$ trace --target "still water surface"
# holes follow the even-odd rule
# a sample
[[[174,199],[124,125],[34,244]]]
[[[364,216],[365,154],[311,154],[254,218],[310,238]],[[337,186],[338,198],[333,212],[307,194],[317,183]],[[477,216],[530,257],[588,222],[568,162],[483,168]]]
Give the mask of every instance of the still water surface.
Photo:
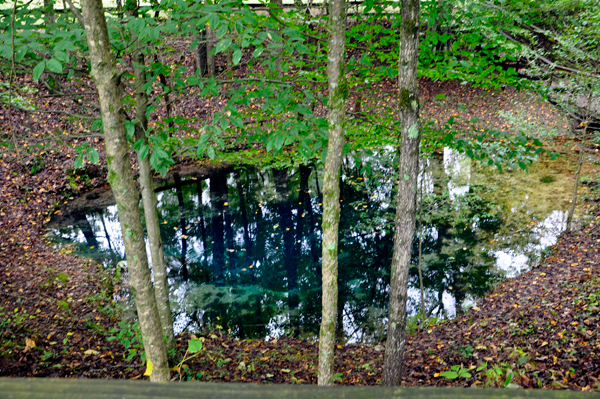
[[[312,338],[318,334],[321,308],[320,264],[321,252],[321,172],[311,165],[292,168],[263,170],[250,167],[213,169],[209,174],[180,176],[157,190],[163,242],[169,270],[170,291],[176,331],[221,328],[238,337],[274,337],[288,334]],[[439,317],[453,317],[488,291],[498,281],[519,274],[536,261],[544,248],[554,243],[565,225],[570,181],[543,162],[534,165],[529,173],[518,171],[500,173],[496,170],[479,166],[449,150],[427,161],[420,176],[419,214],[414,244],[409,293],[409,313],[416,314],[419,310],[418,254],[420,242],[427,314]],[[383,339],[386,322],[393,235],[395,169],[391,158],[381,153],[360,159],[348,158],[344,162],[341,181],[341,200],[338,325],[340,337],[353,342],[371,342]],[[47,232],[48,239],[112,268],[125,256],[115,204],[110,201],[95,201],[91,195],[79,208],[54,218]]]

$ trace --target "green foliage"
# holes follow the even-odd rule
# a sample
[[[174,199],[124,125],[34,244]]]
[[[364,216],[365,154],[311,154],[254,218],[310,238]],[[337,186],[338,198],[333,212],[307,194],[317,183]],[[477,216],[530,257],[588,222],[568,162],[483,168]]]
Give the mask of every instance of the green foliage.
[[[462,366],[456,365],[451,367],[449,371],[443,372],[439,375],[448,379],[467,378],[471,378],[472,376],[469,372],[470,369],[461,367]]]
[[[123,358],[127,363],[139,355],[143,364],[145,360],[145,354],[143,350],[143,344],[141,338],[141,332],[139,326],[139,321],[132,324],[124,321],[118,323],[118,327],[113,328],[108,332],[115,335],[107,337],[107,341],[119,340],[125,350]]]
[[[179,380],[187,379],[185,380],[191,380],[196,377],[201,378],[203,373],[198,373],[194,376],[190,368],[184,363],[198,356],[203,348],[203,344],[204,338],[197,338],[196,336],[192,335],[190,340],[188,342],[188,347],[185,354],[181,360],[177,365],[171,369],[179,373]],[[217,367],[220,368],[222,364],[222,359],[219,359]],[[226,362],[232,361],[229,358]]]
[[[24,85],[20,87],[12,87],[12,93],[9,92],[9,82],[0,82],[0,86],[3,90],[0,94],[0,102],[4,104],[10,104],[18,108],[25,110],[34,110],[35,108],[31,101],[25,94],[33,94],[37,92],[37,89]]]

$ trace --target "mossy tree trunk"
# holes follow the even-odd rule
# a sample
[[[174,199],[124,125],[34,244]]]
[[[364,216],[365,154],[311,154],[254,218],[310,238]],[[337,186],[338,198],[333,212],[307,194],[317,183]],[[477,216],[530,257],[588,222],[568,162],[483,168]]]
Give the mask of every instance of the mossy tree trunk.
[[[146,253],[144,235],[139,209],[140,196],[136,186],[129,156],[125,125],[125,115],[122,99],[122,90],[119,84],[119,72],[116,66],[114,57],[110,50],[110,45],[102,0],[82,0],[82,8],[92,70],[98,91],[103,123],[105,144],[108,167],[108,180],[116,200],[124,243],[130,280],[135,299],[144,347],[148,361],[154,365],[154,371],[150,377],[151,381],[164,382],[168,381],[170,376],[167,359],[167,355]]]
[[[139,172],[138,182],[140,187],[152,263],[154,278],[154,287],[157,306],[167,350],[175,350],[175,343],[166,267],[160,230],[160,225],[157,210],[158,203],[155,191],[152,169],[149,156],[142,157],[138,150]],[[148,128],[147,109],[149,105],[148,96],[144,88],[147,81],[145,70],[145,58],[139,45],[132,53],[136,86],[135,94],[136,100],[136,118],[138,122],[135,127],[135,141],[142,140],[145,147],[150,146],[146,133]]]
[[[412,245],[415,227],[420,135],[417,72],[420,18],[420,0],[402,0],[400,33],[399,66],[399,105],[401,128],[401,139],[398,192],[395,223],[394,246],[391,269],[389,316],[383,380],[383,385],[400,385],[402,359],[406,337],[406,309],[408,280]]]
[[[340,213],[340,189],[339,182],[344,140],[346,99],[348,94],[345,78],[344,58],[345,50],[346,13],[344,0],[331,0],[329,4],[330,10],[328,45],[328,64],[327,68],[329,97],[328,102],[328,113],[329,135],[323,182],[322,249],[322,315],[319,342],[319,362],[318,385],[333,385],[333,372],[338,292],[338,232]]]

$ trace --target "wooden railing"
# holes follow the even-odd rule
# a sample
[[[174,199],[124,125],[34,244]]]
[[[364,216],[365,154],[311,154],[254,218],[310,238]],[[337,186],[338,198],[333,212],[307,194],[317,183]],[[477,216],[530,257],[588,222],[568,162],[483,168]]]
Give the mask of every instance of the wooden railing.
[[[264,385],[186,382],[162,384],[152,383],[143,381],[117,380],[0,378],[0,398],[25,399],[138,399],[146,398],[179,399],[309,399],[317,398],[328,399],[475,399],[531,399],[535,398],[554,399],[600,398],[598,394],[569,391],[490,389],[460,388],[435,388],[425,387],[421,388],[385,387],[322,387],[306,385]]]

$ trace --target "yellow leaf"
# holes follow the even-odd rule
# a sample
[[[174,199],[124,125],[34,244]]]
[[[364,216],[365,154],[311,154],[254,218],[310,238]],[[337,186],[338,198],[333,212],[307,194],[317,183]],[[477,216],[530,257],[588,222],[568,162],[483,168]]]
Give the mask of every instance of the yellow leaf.
[[[83,354],[88,355],[95,355],[99,354],[99,352],[92,349],[89,349],[83,352],[85,353]]]
[[[435,373],[434,376],[434,378],[438,378],[440,375],[440,373]]]
[[[145,372],[144,371],[144,376],[151,376],[154,369],[154,367],[151,361],[149,360],[147,360],[147,368]]]

